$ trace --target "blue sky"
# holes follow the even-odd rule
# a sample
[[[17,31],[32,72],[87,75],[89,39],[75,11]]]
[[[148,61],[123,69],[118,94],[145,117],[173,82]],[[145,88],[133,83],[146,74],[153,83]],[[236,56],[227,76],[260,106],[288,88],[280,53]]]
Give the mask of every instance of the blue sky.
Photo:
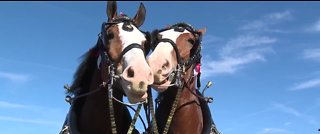
[[[146,20],[140,29],[150,31],[156,28],[162,28],[167,25],[182,21],[187,22],[198,28],[206,27],[207,31],[203,39],[202,78],[202,86],[210,80],[215,84],[206,93],[214,98],[214,103],[209,104],[215,122],[219,130],[225,134],[316,134],[320,126],[320,26],[320,2],[143,2],[147,10]],[[0,2],[0,115],[0,133],[21,134],[39,134],[45,132],[49,134],[56,134],[60,130],[69,107],[64,101],[64,90],[62,86],[66,83],[71,84],[74,72],[80,63],[80,56],[91,48],[97,40],[97,35],[100,31],[101,23],[106,20],[106,2]],[[140,2],[118,2],[118,12],[122,11],[131,17],[135,14]],[[141,125],[136,126],[141,130]]]

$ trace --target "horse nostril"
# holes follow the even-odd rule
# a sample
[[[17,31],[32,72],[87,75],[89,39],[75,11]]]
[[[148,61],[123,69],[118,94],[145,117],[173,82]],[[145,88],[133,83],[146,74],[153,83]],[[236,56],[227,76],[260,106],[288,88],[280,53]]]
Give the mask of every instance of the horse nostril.
[[[140,82],[139,83],[139,87],[141,90],[144,86],[146,84],[142,81]]]
[[[162,70],[160,68],[157,72],[157,74],[161,74],[162,72]]]
[[[167,59],[163,65],[162,64],[162,69],[165,70],[169,67],[169,61]]]
[[[152,72],[149,73],[149,78],[152,78],[153,76]]]
[[[128,78],[130,78],[134,77],[134,70],[130,67],[129,69],[128,67],[128,71],[127,74]]]

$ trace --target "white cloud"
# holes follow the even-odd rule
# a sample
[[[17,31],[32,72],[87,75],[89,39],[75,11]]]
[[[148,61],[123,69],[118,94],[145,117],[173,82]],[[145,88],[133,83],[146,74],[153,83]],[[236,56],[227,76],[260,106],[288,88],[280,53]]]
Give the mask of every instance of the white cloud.
[[[285,121],[284,126],[289,126],[293,124],[292,122],[286,122]]]
[[[244,30],[252,30],[256,32],[258,31],[271,32],[282,33],[287,32],[282,30],[276,29],[271,29],[270,27],[273,25],[278,24],[285,21],[289,20],[293,18],[292,13],[291,11],[287,10],[286,11],[274,13],[269,14],[264,16],[260,19],[254,20],[248,23],[239,29]]]
[[[0,116],[0,120],[4,121],[17,122],[24,123],[28,123],[42,125],[61,125],[61,122],[57,122],[45,120],[39,119],[27,119],[14,117],[6,116]]]
[[[275,26],[275,25],[293,18],[291,11],[287,10],[285,11],[268,14],[264,16],[259,19],[254,20],[243,26],[239,28],[249,33],[241,35],[235,38],[230,39],[218,52],[218,58],[213,60],[207,57],[203,57],[203,72],[203,78],[215,74],[223,74],[227,73],[231,74],[236,72],[240,69],[245,67],[246,65],[260,61],[266,61],[265,55],[269,53],[274,52],[271,45],[277,42],[277,38],[270,37],[266,36],[262,36],[258,33],[262,31],[265,32],[286,32],[279,29],[271,29],[270,26]]]
[[[305,121],[310,124],[314,125],[318,125],[320,124],[317,120],[317,119],[311,116],[305,114],[301,112],[300,112],[297,110],[284,104],[279,103],[275,102],[274,101],[273,106],[274,108],[279,111],[286,113],[290,115],[292,115]]]
[[[42,113],[44,111],[46,111],[47,114],[49,111],[55,111],[57,110],[51,107],[46,107],[35,105],[17,103],[6,101],[1,101],[0,99],[0,108],[5,109],[19,109],[19,110],[21,109],[35,112]]]
[[[219,52],[219,56],[220,56],[218,60],[209,60],[205,57],[204,56],[203,72],[205,72],[203,76],[204,77],[209,76],[213,74],[230,73],[234,73],[246,65],[257,61],[265,61],[265,54],[273,51],[271,47],[272,46],[270,46],[266,44],[271,44],[276,42],[277,40],[274,38],[272,38],[264,36],[258,36],[248,35],[246,36],[240,36],[237,38],[233,39],[226,43],[226,44]]]
[[[20,112],[25,113],[23,117],[8,116],[0,115],[0,122],[3,121],[7,122],[8,121],[12,122],[25,123],[37,124],[44,125],[61,125],[61,121],[60,123],[58,122],[52,121],[52,119],[56,119],[63,120],[65,116],[66,113],[65,110],[63,110],[51,107],[46,107],[33,105],[29,105],[14,103],[6,101],[0,101],[0,111],[4,111],[2,113],[7,110],[10,111]],[[45,120],[43,119],[35,119],[34,117],[45,118],[49,118]],[[6,114],[10,114],[10,112],[9,113]]]
[[[44,110],[47,110],[47,113],[49,108],[44,107],[35,105],[29,105],[16,103],[5,101],[1,101],[0,99],[0,108],[5,109],[20,109],[27,110],[31,111],[30,110],[34,112],[40,112]]]
[[[314,23],[310,25],[312,26],[308,26],[305,30],[307,32],[320,32],[320,19],[319,19]]]
[[[288,131],[288,130],[281,128],[265,128],[258,134],[272,134],[287,133]]]
[[[220,41],[223,40],[221,38],[213,35],[204,35],[202,41],[203,39],[202,44],[208,44]]]
[[[16,64],[22,65],[33,66],[41,68],[49,69],[59,71],[71,73],[72,71],[68,69],[55,66],[46,64],[37,63],[26,61],[22,61],[9,59],[0,57],[0,61],[2,62],[2,61],[11,63]]]
[[[314,79],[306,81],[305,81],[295,85],[294,87],[289,90],[303,90],[311,88],[320,87],[320,79]]]
[[[280,103],[275,103],[277,102],[273,103],[273,105],[276,109],[285,113],[287,113],[291,115],[293,115],[297,117],[301,117],[304,115],[293,108],[290,107]]]
[[[292,18],[292,14],[291,11],[287,10],[286,11],[275,13],[270,14],[265,17],[267,21],[268,20],[273,21],[277,21],[281,20],[279,21],[287,20]]]
[[[265,28],[266,26],[267,28],[267,23],[263,22],[265,21],[259,20],[255,20],[251,22],[246,25],[245,25],[239,29],[246,30],[260,30]]]
[[[254,48],[260,47],[261,46],[265,44],[268,44],[273,43],[277,41],[275,38],[272,38],[264,36],[261,37],[257,36],[249,35],[245,35],[247,36],[241,36],[237,38],[231,40],[227,43],[225,47],[222,48],[221,54],[222,56],[229,55],[233,55],[237,53],[238,53],[239,50],[245,51],[246,50],[251,50]]]
[[[28,106],[20,104],[13,103],[4,101],[0,101],[0,108],[24,108],[28,107]]]
[[[318,20],[314,26],[315,31],[320,31],[320,20]]]
[[[303,54],[303,58],[308,59],[315,60],[316,61],[320,61],[320,48],[317,48],[313,49],[308,49],[304,50]]]
[[[25,82],[29,80],[31,78],[27,75],[23,74],[10,73],[6,72],[0,72],[0,78],[4,78],[9,80],[13,82],[19,82],[17,83],[21,82]]]
[[[263,60],[265,59],[260,55],[258,54],[248,54],[246,55],[238,58],[234,57],[226,57],[218,61],[212,61],[208,63],[207,64],[205,67],[208,67],[204,69],[204,72],[209,73],[233,73],[240,69],[242,65],[251,63],[256,61]]]
[[[249,33],[241,35],[235,38],[230,39],[218,52],[218,58],[213,60],[207,57],[203,57],[203,72],[203,77],[205,77],[216,74],[223,74],[227,73],[231,74],[236,72],[240,69],[245,67],[246,65],[260,61],[266,61],[265,55],[270,52],[274,52],[271,45],[277,42],[277,38],[270,37],[266,36],[262,36],[258,33],[262,31],[265,32],[286,32],[279,29],[271,29],[270,27],[293,18],[291,11],[287,10],[286,11],[273,13],[265,15],[259,19],[254,20],[239,28]]]

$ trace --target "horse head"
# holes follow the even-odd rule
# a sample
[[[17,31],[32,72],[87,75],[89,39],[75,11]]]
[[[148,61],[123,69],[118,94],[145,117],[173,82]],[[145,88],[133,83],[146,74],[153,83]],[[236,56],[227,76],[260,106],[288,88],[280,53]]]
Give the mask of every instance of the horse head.
[[[108,58],[109,56],[110,61],[114,62],[115,70],[115,74],[120,76],[119,82],[124,92],[127,96],[130,103],[134,103],[145,100],[147,97],[147,86],[153,83],[153,75],[151,70],[146,60],[145,55],[146,50],[145,49],[149,41],[147,39],[146,33],[138,29],[144,23],[146,12],[145,6],[141,3],[139,8],[134,18],[130,18],[123,14],[117,15],[117,6],[116,2],[108,1],[107,6],[107,10],[108,22],[102,24],[102,31],[100,36],[103,44],[102,48],[106,51]]]
[[[200,52],[201,48],[200,44],[202,35],[207,31],[204,29],[195,30],[191,25],[184,23],[178,23],[167,28],[160,30],[155,30],[152,32],[153,42],[151,47],[153,51],[149,57],[148,56],[148,61],[154,75],[154,79],[153,88],[159,92],[163,92],[170,86],[174,85],[181,86],[181,80],[182,74],[184,74],[186,70],[192,66],[195,66],[195,63],[200,63],[200,59],[201,57]]]

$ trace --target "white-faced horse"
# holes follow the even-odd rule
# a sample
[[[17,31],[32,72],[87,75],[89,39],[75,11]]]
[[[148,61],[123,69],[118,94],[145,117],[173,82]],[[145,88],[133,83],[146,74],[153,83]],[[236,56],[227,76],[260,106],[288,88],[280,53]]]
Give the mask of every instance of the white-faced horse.
[[[153,53],[148,57],[148,61],[154,75],[154,82],[152,86],[155,90],[159,92],[158,101],[159,99],[159,106],[156,110],[156,118],[158,125],[159,133],[164,134],[168,133],[173,134],[198,134],[219,133],[211,130],[216,130],[212,120],[210,110],[207,104],[208,98],[202,96],[196,87],[196,82],[200,84],[200,73],[201,49],[201,38],[207,30],[203,29],[196,30],[191,25],[184,23],[178,23],[167,28],[159,30],[155,30],[152,34],[153,40],[152,47]]]
[[[88,52],[84,55],[84,59],[76,72],[74,81],[69,90],[73,96],[68,98],[71,103],[71,107],[66,120],[65,124],[61,133],[65,134],[69,133],[76,134],[125,134],[128,130],[132,119],[130,113],[126,107],[114,100],[122,100],[124,95],[127,96],[130,103],[138,103],[146,100],[147,96],[147,86],[153,83],[153,74],[146,60],[145,51],[145,47],[148,42],[145,33],[138,29],[143,23],[145,19],[146,10],[142,2],[137,13],[134,18],[130,18],[125,15],[117,15],[117,3],[108,1],[107,10],[108,21],[102,24],[102,28],[96,45]]]

